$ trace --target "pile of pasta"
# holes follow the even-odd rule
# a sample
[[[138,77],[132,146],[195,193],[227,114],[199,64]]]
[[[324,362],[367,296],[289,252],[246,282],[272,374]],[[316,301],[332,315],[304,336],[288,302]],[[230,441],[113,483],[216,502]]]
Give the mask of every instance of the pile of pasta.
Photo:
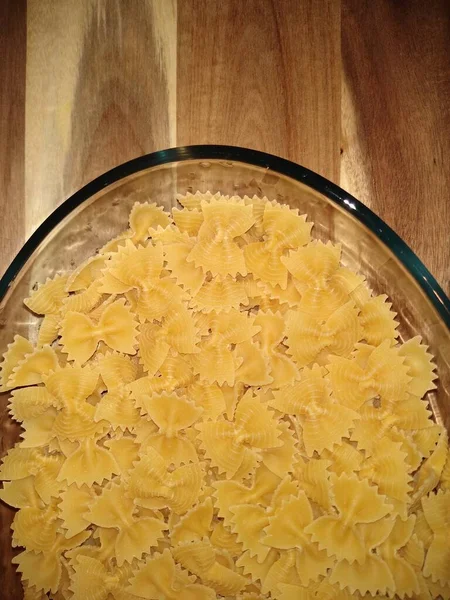
[[[10,392],[9,412],[22,425],[21,441],[5,455],[0,469],[1,499],[18,510],[12,525],[12,544],[23,548],[13,560],[21,574],[26,599],[121,600],[211,600],[217,598],[249,600],[325,600],[376,597],[421,599],[450,598],[450,466],[447,431],[433,420],[425,395],[436,386],[433,360],[419,336],[400,344],[394,312],[385,295],[373,295],[363,277],[340,265],[341,246],[311,239],[312,224],[295,210],[268,199],[196,193],[177,197],[181,207],[166,213],[154,203],[136,203],[131,211],[128,229],[69,274],[61,274],[38,285],[24,304],[42,320],[35,344],[17,334],[4,355],[0,373],[1,390]]]

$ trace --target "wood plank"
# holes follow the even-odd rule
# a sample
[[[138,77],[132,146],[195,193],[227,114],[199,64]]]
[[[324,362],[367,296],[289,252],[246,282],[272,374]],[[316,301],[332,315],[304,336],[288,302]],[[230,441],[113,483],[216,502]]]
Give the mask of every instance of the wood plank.
[[[7,36],[0,36],[0,71],[3,89],[0,98],[0,199],[3,223],[0,227],[0,272],[4,270],[29,235],[59,203],[90,180],[118,164],[140,155],[175,144],[176,1],[121,3],[111,1],[82,0],[74,3],[70,0],[29,0],[27,12],[25,0],[7,0],[0,13],[0,31],[7,31]],[[12,556],[10,526],[14,512],[3,504],[0,508],[0,595],[11,600],[23,597],[20,579],[11,563]],[[3,414],[1,457],[6,452],[9,440],[17,436],[9,419]],[[26,64],[26,109],[24,98]]]
[[[343,87],[343,151],[341,167],[341,184],[376,212],[407,242],[444,286],[449,289],[450,240],[449,236],[450,214],[450,112],[449,108],[450,88],[450,6],[446,0],[434,0],[425,3],[417,0],[362,2],[358,0],[343,0],[342,27]]]
[[[176,0],[121,3],[110,0],[83,0],[74,3],[70,0],[28,0],[27,94],[26,101],[26,230],[28,236],[60,202],[90,180],[113,167],[134,157],[175,144],[175,136],[176,18]]]
[[[333,0],[282,0],[224,0],[220,2],[199,1],[178,3],[178,36],[177,125],[179,145],[201,143],[234,144],[263,150],[297,161],[336,181],[339,176],[340,113],[340,3]]]
[[[0,106],[0,277],[23,242],[25,233],[24,220],[24,157],[25,111],[26,19],[26,0],[3,0],[0,12],[0,79],[1,83]],[[0,596],[10,599],[21,598],[23,594],[19,576],[10,561],[17,552],[11,548],[10,526],[15,512],[0,500]],[[0,413],[0,456],[4,455],[9,445],[9,433],[13,426],[4,423],[5,415]]]
[[[372,208],[404,237],[442,283],[448,282],[450,167],[449,160],[450,98],[449,39],[450,12],[447,0],[319,0],[145,0],[125,2],[110,0],[3,0],[0,15],[0,71],[2,86],[0,97],[0,274],[26,238],[62,200],[97,175],[135,156],[170,146],[197,143],[225,143],[252,147],[290,158],[340,183]],[[22,597],[21,585],[11,564],[10,529],[12,511],[0,505],[0,594],[10,599]],[[0,455],[5,453],[12,426],[2,413],[4,437],[0,440]]]
[[[25,89],[26,41],[26,0],[3,0],[0,12],[0,79],[1,83],[0,104],[0,210],[2,226],[0,224],[0,277],[24,241],[24,212],[23,208],[24,186]]]

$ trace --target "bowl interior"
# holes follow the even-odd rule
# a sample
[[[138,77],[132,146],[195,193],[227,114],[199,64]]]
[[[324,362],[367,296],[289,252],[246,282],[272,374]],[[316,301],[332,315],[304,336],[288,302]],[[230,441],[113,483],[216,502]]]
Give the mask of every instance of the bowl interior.
[[[130,209],[136,201],[153,201],[168,209],[176,205],[176,194],[200,190],[229,194],[266,196],[296,208],[314,222],[313,236],[324,241],[330,240],[342,245],[342,263],[365,277],[369,286],[376,293],[387,293],[398,315],[400,336],[404,341],[419,334],[429,346],[437,364],[439,377],[436,390],[428,394],[428,398],[437,421],[450,428],[450,340],[448,330],[442,319],[417,282],[390,249],[360,221],[328,198],[305,184],[274,171],[244,163],[212,159],[178,161],[145,169],[124,178],[104,188],[79,206],[53,228],[26,263],[10,287],[0,306],[0,356],[4,353],[16,332],[35,341],[40,319],[25,308],[23,302],[32,287],[59,273],[72,269],[93,254],[108,241],[126,230]],[[2,567],[10,598],[19,597],[18,580],[10,563],[11,556],[9,526],[13,511],[2,504],[0,511],[2,528],[0,544]],[[17,440],[21,430],[9,417],[7,412],[8,394],[0,394],[0,435],[2,456]]]

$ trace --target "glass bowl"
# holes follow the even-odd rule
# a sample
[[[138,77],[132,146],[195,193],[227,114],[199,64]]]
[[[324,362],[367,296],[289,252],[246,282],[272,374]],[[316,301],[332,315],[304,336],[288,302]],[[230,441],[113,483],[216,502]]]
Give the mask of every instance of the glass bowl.
[[[377,216],[345,191],[313,172],[289,161],[257,151],[227,146],[190,146],[161,151],[138,158],[115,168],[87,185],[56,209],[24,245],[0,281],[0,357],[16,332],[35,341],[40,320],[26,309],[22,302],[35,284],[74,267],[93,254],[108,241],[126,229],[129,211],[136,201],[153,200],[169,210],[176,202],[176,194],[199,190],[229,194],[266,196],[299,209],[315,223],[313,235],[317,238],[342,244],[342,261],[344,265],[362,274],[375,293],[387,293],[398,315],[400,336],[405,340],[420,334],[435,358],[439,376],[436,389],[427,396],[437,421],[450,428],[450,302],[431,274],[402,240]],[[22,589],[11,560],[13,553],[9,530],[14,511],[0,502],[0,528],[2,591],[9,600],[22,597]],[[1,457],[18,439],[21,429],[9,418],[7,410],[8,393],[0,394],[0,421]]]

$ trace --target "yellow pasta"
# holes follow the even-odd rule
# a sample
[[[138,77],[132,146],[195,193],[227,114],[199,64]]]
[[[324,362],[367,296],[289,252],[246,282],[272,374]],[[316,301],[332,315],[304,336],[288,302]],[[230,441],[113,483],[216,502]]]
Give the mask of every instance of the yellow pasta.
[[[297,443],[293,429],[289,427],[289,423],[285,422],[280,422],[279,429],[281,430],[281,434],[279,438],[281,445],[277,447],[264,450],[261,455],[263,464],[272,472],[280,477],[282,477],[294,471],[294,465],[296,461],[297,453]]]
[[[190,238],[186,233],[185,236],[173,243],[164,245],[164,255],[168,268],[178,284],[189,291],[194,296],[199,292],[205,280],[205,276],[201,268],[196,266],[191,262],[187,262],[187,258],[195,243],[195,238]]]
[[[202,415],[203,419],[210,419],[214,421],[222,414],[226,412],[226,405],[224,395],[222,389],[216,384],[202,384],[198,382],[193,382],[187,389],[188,398],[194,402],[196,406],[197,406],[203,410]]]
[[[117,353],[110,352],[102,356],[99,356],[98,363],[98,371],[106,387],[110,391],[119,388],[132,382],[136,379],[137,371],[137,366],[128,356]]]
[[[99,446],[93,438],[88,437],[84,440],[79,442],[79,447],[70,456],[66,458],[59,472],[58,477],[58,481],[67,481],[68,485],[75,483],[78,487],[84,484],[90,487],[94,482],[102,483],[104,479],[111,479],[112,475],[121,473],[113,456],[105,449]]]
[[[23,590],[23,599],[26,600],[45,600],[49,597],[42,591],[43,590],[37,591],[35,587],[31,587],[27,584],[24,582],[22,582]]]
[[[344,441],[333,446],[332,450],[324,450],[321,455],[325,459],[329,462],[329,470],[339,475],[343,473],[349,474],[359,471],[364,458],[363,454],[347,441]]]
[[[286,584],[290,585],[301,586],[301,581],[297,571],[297,567],[298,551],[291,549],[280,554],[279,558],[272,564],[265,577],[262,586],[262,591],[265,593],[269,593],[273,596],[276,596],[278,592],[280,584]]]
[[[393,442],[396,442],[400,444],[400,450],[406,455],[405,459],[407,466],[407,470],[411,472],[415,471],[420,466],[423,456],[413,439],[413,434],[407,431],[403,431],[396,427],[392,427],[387,433],[387,437]]]
[[[305,367],[316,361],[323,361],[328,359],[330,355],[349,356],[356,344],[361,338],[362,333],[358,320],[358,314],[353,302],[351,300],[337,310],[323,323],[318,322],[315,318],[305,313],[290,310],[287,315],[286,331],[287,343],[290,352],[298,367]]]
[[[13,564],[18,564],[17,570],[22,574],[22,579],[27,582],[31,587],[35,587],[37,591],[50,592],[57,592],[62,574],[61,556],[63,552],[79,545],[86,541],[90,536],[90,532],[83,532],[69,539],[65,539],[62,534],[58,534],[54,544],[50,551],[46,553],[31,551],[25,551],[19,554],[12,559]]]
[[[259,303],[261,309],[264,301],[269,302],[278,301],[280,304],[285,305],[289,308],[300,307],[302,299],[302,296],[298,290],[292,278],[288,276],[286,289],[284,289],[277,285],[272,285],[259,280],[256,284],[263,294]]]
[[[127,580],[126,573],[121,573],[120,569],[116,567],[112,572],[99,560],[93,557],[80,555],[74,562],[72,580],[70,590],[74,593],[74,597],[85,598],[97,598],[100,600],[106,600],[111,597],[115,600],[126,598],[129,594],[124,590],[127,586]]]
[[[398,348],[391,347],[388,339],[377,347],[363,346],[358,347],[359,353],[365,352],[364,368],[362,367],[357,358],[347,359],[339,357],[330,357],[330,364],[326,366],[330,376],[333,392],[342,404],[357,409],[371,397],[379,396],[382,400],[395,402],[406,399],[408,395],[408,385],[411,379],[407,372],[407,367],[404,363],[404,359],[400,354]]]
[[[126,474],[132,467],[134,462],[138,460],[140,449],[140,444],[137,442],[137,438],[131,437],[121,437],[119,438],[113,438],[105,441],[104,444],[110,451],[118,466],[122,474],[126,475]]]
[[[205,202],[210,202],[213,198],[216,199],[223,197],[220,192],[213,194],[208,191],[204,193],[198,191],[194,193],[188,192],[185,194],[180,193],[176,194],[176,198],[179,204],[188,209],[200,209],[202,201]],[[227,196],[223,198],[230,198]]]
[[[279,388],[291,383],[298,378],[298,370],[293,361],[284,353],[280,345],[284,338],[284,329],[285,325],[283,317],[280,313],[274,313],[270,311],[259,311],[255,320],[255,326],[261,327],[261,331],[255,337],[260,343],[262,349],[269,360],[269,365],[270,369],[269,373],[273,380],[272,383],[273,388]]]
[[[380,545],[378,552],[385,562],[392,574],[394,581],[394,585],[390,592],[396,592],[398,596],[402,597],[420,593],[420,588],[418,579],[414,569],[406,560],[399,555],[400,548],[405,547],[411,537],[414,527],[415,518],[413,515],[403,520],[397,517],[389,537]]]
[[[32,385],[42,383],[45,376],[58,368],[58,359],[54,350],[49,345],[42,348],[36,349],[24,357],[13,369],[7,383],[8,387],[19,387]]]
[[[396,314],[390,310],[392,304],[387,302],[387,295],[380,295],[372,298],[362,305],[359,317],[363,332],[363,337],[367,343],[377,346],[385,340],[390,340],[393,346],[399,334],[396,330],[399,324],[395,319]]]
[[[85,514],[90,523],[107,528],[113,527],[119,530],[115,543],[115,553],[118,566],[122,566],[126,562],[130,563],[134,557],[140,559],[143,554],[148,552],[150,548],[156,546],[159,539],[163,537],[163,532],[167,527],[163,520],[152,517],[144,517],[138,518],[133,515],[135,508],[132,498],[126,497],[127,489],[126,484],[112,484],[104,490],[101,495],[94,498]]]
[[[67,440],[74,442],[84,440],[89,437],[99,435],[106,431],[109,427],[108,422],[103,420],[95,421],[96,408],[86,401],[75,408],[66,408],[59,412],[53,424],[53,431],[58,440],[63,442]]]
[[[118,300],[107,307],[102,314],[98,324],[94,324],[88,317],[80,313],[68,312],[63,319],[61,331],[61,342],[70,359],[80,363],[86,362],[94,353],[100,341],[104,341],[111,349],[131,355],[136,354],[136,328],[137,324],[130,310],[126,305],[124,300]]]
[[[413,496],[412,496],[414,504],[417,504],[420,499],[431,491],[437,486],[445,465],[447,459],[448,447],[448,436],[447,432],[444,428],[440,428],[440,433],[439,438],[433,451],[429,457],[422,464],[415,476]]]
[[[77,535],[89,527],[90,521],[84,516],[88,511],[89,506],[95,495],[94,490],[85,485],[77,487],[74,483],[66,488],[61,494],[61,502],[59,506],[60,511],[59,516],[63,521],[63,527],[66,531],[65,536],[68,538]]]
[[[301,458],[296,466],[295,476],[298,481],[300,489],[304,490],[308,497],[315,502],[327,512],[331,510],[332,501],[331,494],[331,483],[330,478],[331,474],[330,469],[332,465],[331,461],[323,459],[313,459],[306,461]]]
[[[210,497],[190,510],[173,526],[170,536],[173,545],[184,542],[190,542],[201,539],[208,536],[212,528],[213,512],[213,505]]]
[[[336,584],[342,589],[348,589],[353,596],[358,592],[362,595],[375,596],[386,595],[390,589],[395,588],[395,582],[387,564],[378,555],[371,554],[366,557],[364,564],[355,563],[351,564],[346,560],[339,561],[332,572],[329,580],[331,584]]]
[[[310,580],[317,581],[322,574],[323,576],[335,561],[328,557],[326,552],[319,549],[317,545],[312,542],[310,536],[305,533],[305,528],[314,520],[311,506],[305,494],[302,490],[297,496],[292,496],[288,498],[270,519],[270,523],[266,530],[266,536],[263,542],[272,547],[284,550],[296,549],[295,564],[298,578],[303,585],[309,584]]]
[[[450,586],[447,585],[443,586],[437,582],[435,584],[431,579],[426,580],[425,589],[427,594],[431,594],[432,599],[438,599],[443,598],[444,600],[448,600],[450,597]]]
[[[0,365],[0,391],[5,391],[12,388],[6,386],[14,369],[25,357],[25,356],[33,352],[33,345],[25,338],[19,335],[15,335],[13,341],[8,345],[7,350],[3,355],[3,359]]]
[[[386,503],[386,498],[378,493],[376,487],[370,487],[368,480],[360,480],[354,475],[350,476],[343,474],[335,479],[332,488],[334,499],[334,504],[338,511],[338,515],[327,515],[320,517],[308,526],[306,530],[318,544],[320,548],[326,549],[328,555],[337,557],[340,561],[345,560],[351,564],[355,561],[363,565],[365,557],[365,545],[356,525],[360,523],[373,523],[389,513],[392,507]]]
[[[198,338],[194,320],[191,314],[185,306],[181,304],[170,311],[163,320],[161,325],[151,324],[145,324],[140,326],[140,332],[138,337],[140,361],[146,371],[153,375],[160,369],[167,357],[171,346],[177,352],[189,354],[198,352],[197,344]]]
[[[193,578],[189,576],[188,571],[179,569],[176,565],[170,551],[166,549],[160,554],[154,554],[152,558],[147,558],[144,564],[140,565],[130,582],[129,592],[142,598],[147,598],[151,600],[161,598],[162,595],[169,600],[175,599],[188,600],[195,598],[199,598],[199,600],[209,600],[215,596],[211,589],[204,585],[193,583]]]
[[[139,411],[135,406],[131,398],[131,393],[120,389],[120,391],[112,391],[103,395],[95,407],[94,421],[107,421],[113,429],[127,430],[131,430],[133,426],[138,424],[140,417]]]
[[[213,276],[219,275],[223,277],[229,275],[235,276],[239,273],[245,276],[247,272],[243,252],[234,240],[250,228],[254,222],[251,206],[246,206],[239,202],[226,201],[219,199],[207,203],[201,202],[201,213],[203,221],[198,230],[197,242],[187,257],[188,262],[194,262],[195,266],[201,267],[204,272],[210,271]]]
[[[45,505],[37,493],[34,483],[34,477],[31,475],[20,479],[16,479],[8,482],[4,481],[2,490],[0,490],[0,499],[14,508],[41,508]]]
[[[388,499],[400,513],[406,516],[406,505],[409,500],[409,494],[412,489],[410,485],[412,478],[408,471],[408,467],[406,461],[407,455],[401,450],[401,445],[386,438],[383,438],[376,442],[373,447],[372,454],[361,467],[359,471],[359,476],[367,479],[377,485],[379,492],[385,495]]]
[[[53,429],[58,412],[53,408],[49,408],[48,410],[38,416],[22,420],[22,428],[25,430],[21,433],[22,443],[22,447],[41,447],[50,444],[55,435],[55,434]]]
[[[45,345],[51,345],[57,338],[59,334],[59,328],[60,318],[59,314],[46,314],[41,323],[37,342],[37,346],[41,347]]]
[[[249,552],[251,557],[256,557],[259,563],[263,562],[267,556],[270,549],[268,544],[263,541],[262,530],[269,525],[269,519],[265,509],[260,506],[252,504],[242,504],[230,507],[232,513],[231,524],[232,531],[237,535],[237,541],[242,544],[243,549]]]
[[[203,409],[195,407],[187,398],[180,397],[174,394],[170,395],[164,394],[155,394],[144,399],[142,412],[147,413],[157,427],[156,431],[148,435],[141,443],[144,448],[153,447],[167,463],[178,465],[189,462],[197,462],[198,458],[194,444],[187,437],[184,430],[191,427],[199,418]]]
[[[341,254],[341,249],[339,245],[335,246],[330,243],[324,244],[320,241],[312,241],[307,245],[299,249],[294,252],[290,252],[289,258],[285,258],[283,261],[289,271],[300,285],[302,290],[309,287],[326,287],[329,281],[339,267],[339,263]]]
[[[200,311],[208,312],[220,310],[238,309],[241,304],[245,306],[248,302],[248,297],[246,293],[244,284],[242,280],[235,280],[229,276],[224,278],[216,277],[209,281],[205,281],[194,296],[190,303],[191,308]]]
[[[92,283],[87,289],[77,293],[69,295],[65,300],[64,298],[61,308],[61,314],[65,314],[66,312],[71,311],[83,313],[87,313],[93,310],[99,303],[102,297],[100,290],[100,282],[97,280]]]
[[[436,367],[432,361],[432,355],[427,351],[428,347],[422,344],[421,336],[416,336],[408,341],[399,348],[399,355],[405,357],[405,364],[408,370],[408,375],[412,378],[408,385],[409,393],[420,398],[427,392],[435,388],[434,380],[438,377],[434,372]]]
[[[129,480],[130,492],[135,498],[136,505],[151,508],[163,508],[168,507],[177,514],[183,514],[194,504],[200,493],[203,483],[203,473],[200,465],[196,463],[188,463],[170,471],[168,470],[169,466],[153,447],[149,447],[141,454],[139,462],[135,463],[131,471]]]
[[[441,426],[430,422],[428,427],[417,430],[412,433],[413,440],[423,457],[429,457],[433,451],[440,437],[442,430]]]
[[[25,600],[131,600],[139,598],[151,600],[340,600],[380,598],[449,599],[450,465],[447,430],[434,422],[427,394],[435,389],[437,376],[434,360],[420,337],[400,342],[395,307],[385,294],[375,296],[362,276],[341,264],[341,245],[311,239],[312,223],[298,211],[266,198],[190,192],[176,196],[182,207],[167,212],[138,192],[126,230],[73,270],[36,285],[24,304],[43,319],[32,342],[17,334],[0,362],[0,391],[9,391],[8,414],[21,425],[20,442],[2,458],[0,499],[16,509],[11,531],[13,546],[22,548],[13,561],[21,575]]]
[[[66,276],[57,276],[53,279],[49,279],[44,283],[37,287],[30,297],[24,300],[24,304],[33,312],[40,315],[51,314],[58,313],[64,298],[67,296],[66,287],[68,279]]]
[[[244,484],[236,481],[219,480],[214,482],[213,486],[216,490],[214,494],[216,501],[219,516],[225,520],[225,524],[228,525],[232,516],[231,507],[235,505],[244,504],[261,504],[267,506],[270,504],[272,495],[280,484],[281,478],[272,473],[265,465],[260,465],[256,471],[250,486]]]
[[[236,566],[242,570],[244,574],[250,576],[255,583],[263,583],[273,565],[278,559],[280,555],[278,551],[271,549],[266,559],[261,564],[257,562],[256,558],[251,558],[248,552],[243,553],[236,562]]]
[[[133,233],[132,238],[134,242],[140,242],[146,239],[149,235],[149,229],[154,228],[159,226],[164,227],[168,226],[171,222],[169,216],[164,212],[163,208],[154,203],[144,202],[146,203],[140,203],[136,202],[133,206],[129,218],[129,222],[130,228]]]
[[[100,254],[89,258],[85,261],[71,273],[67,279],[66,288],[65,288],[67,292],[75,292],[87,289],[94,282],[101,278],[102,272],[106,265],[106,262],[110,259],[110,255]]]
[[[115,254],[108,263],[104,273],[111,276],[123,285],[121,292],[125,292],[134,287],[140,289],[148,282],[159,278],[163,267],[163,248],[161,244],[157,243],[154,245],[150,244],[145,246],[139,245],[135,245],[132,241],[127,240],[125,247]],[[108,288],[105,281],[101,291],[104,293],[115,293]]]
[[[191,359],[194,372],[199,375],[201,380],[211,383],[234,385],[237,366],[240,366],[240,360],[236,365],[237,359],[229,346],[249,341],[260,329],[254,325],[254,317],[242,313],[236,310],[232,309],[223,313],[211,313],[205,324],[206,330],[206,336],[198,345],[199,352],[194,354]],[[199,334],[203,333],[200,326]]]
[[[51,408],[58,406],[58,402],[47,390],[45,386],[34,386],[21,388],[13,391],[10,400],[8,408],[11,415],[16,421],[23,421],[27,419],[32,419],[41,415]]]
[[[32,507],[20,509],[16,514],[11,527],[13,532],[12,539],[13,546],[23,546],[32,551],[41,552],[48,552],[54,544],[56,539],[58,528],[58,512],[55,505],[51,505],[43,508],[36,508]]]
[[[197,426],[200,432],[200,439],[207,456],[217,468],[229,478],[235,476],[247,455],[256,452],[260,449],[277,448],[283,443],[278,439],[281,433],[271,412],[262,404],[260,399],[249,390],[240,401],[236,409],[233,422],[225,421],[220,421],[216,423],[206,422]]]
[[[348,434],[358,416],[355,412],[334,402],[329,393],[322,369],[316,365],[311,369],[304,368],[301,381],[286,387],[274,394],[274,399],[269,402],[273,407],[282,412],[297,416],[303,428],[303,440],[307,453],[311,456],[314,451],[320,452],[325,448],[331,449],[334,444],[338,442]],[[323,430],[327,432],[326,438],[323,434]]]
[[[198,208],[180,210],[176,208],[173,209],[173,216],[176,227],[182,232],[192,236],[197,236],[200,228],[204,221],[204,217],[201,210],[201,206]]]
[[[184,296],[183,291],[169,278],[163,274],[163,246],[160,244],[136,247],[129,241],[127,246],[110,261],[110,265],[103,278],[103,284],[100,289],[104,293],[125,293],[126,297],[141,321],[158,319],[165,315],[173,304],[181,301]]]
[[[450,584],[450,574],[448,566],[450,558],[450,554],[448,546],[448,539],[450,528],[450,495],[448,491],[444,492],[440,491],[435,494],[432,493],[422,498],[422,505],[425,518],[433,534],[432,540],[427,552],[423,572],[425,577],[431,577],[433,582],[437,582],[444,586]]]
[[[293,211],[279,205],[277,206],[266,203],[262,220],[262,227],[266,241],[250,243],[244,249],[245,260],[248,270],[255,277],[271,285],[286,289],[288,280],[288,272],[283,260],[283,252],[290,248],[297,248],[307,243],[310,235],[311,223],[306,223],[305,216],[301,217]]]
[[[218,593],[225,595],[234,595],[244,587],[246,580],[243,576],[235,572],[231,569],[221,564],[217,559],[217,552],[212,546],[209,541],[196,541],[196,542],[180,544],[172,550],[172,554],[176,561],[180,563],[183,567],[199,577],[202,583],[212,588]]]
[[[242,544],[238,542],[236,534],[232,533],[231,529],[229,529],[224,525],[224,521],[220,520],[214,525],[210,538],[212,545],[216,548],[227,551],[234,559],[239,557],[243,554]]]
[[[270,373],[270,367],[267,359],[258,345],[250,341],[247,341],[237,344],[234,351],[235,363],[239,365],[236,369],[235,376],[235,382],[256,387],[266,385],[272,383],[273,379]]]

